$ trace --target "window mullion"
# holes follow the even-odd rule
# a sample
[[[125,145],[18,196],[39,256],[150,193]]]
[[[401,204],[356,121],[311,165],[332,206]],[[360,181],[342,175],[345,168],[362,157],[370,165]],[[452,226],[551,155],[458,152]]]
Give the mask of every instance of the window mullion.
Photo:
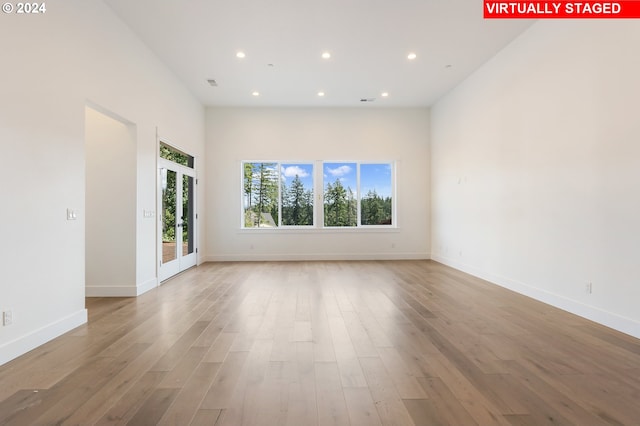
[[[360,198],[361,200],[360,189],[361,182],[360,175],[360,163],[357,163],[356,182],[357,182],[356,187],[356,200],[357,212],[356,210],[357,219],[356,226],[358,227],[362,226],[361,223],[361,205]]]
[[[282,197],[283,196],[282,191],[282,173],[281,164],[279,161],[277,164],[277,170],[278,192],[278,196],[277,200],[278,204],[278,227],[281,227],[283,225],[282,210],[282,206],[283,202]]]

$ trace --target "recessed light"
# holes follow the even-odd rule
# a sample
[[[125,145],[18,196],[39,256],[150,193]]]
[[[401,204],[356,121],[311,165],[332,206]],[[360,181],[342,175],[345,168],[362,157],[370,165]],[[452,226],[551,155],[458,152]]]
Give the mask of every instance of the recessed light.
[[[321,91],[320,91],[316,94],[320,97],[324,97],[325,96],[325,92]]]
[[[260,96],[260,93],[258,91],[254,91],[253,93],[252,91],[252,95],[256,97]]]
[[[327,51],[326,51],[324,52],[323,52],[321,56],[322,56],[323,59],[330,59],[331,57],[331,53]]]
[[[415,60],[417,58],[417,54],[412,52],[408,54],[407,58],[410,60]]]
[[[241,59],[246,57],[246,55],[243,51],[239,51],[236,53],[236,57]]]
[[[389,95],[389,93],[388,92],[385,92],[381,93],[381,96],[384,97],[388,97]]]

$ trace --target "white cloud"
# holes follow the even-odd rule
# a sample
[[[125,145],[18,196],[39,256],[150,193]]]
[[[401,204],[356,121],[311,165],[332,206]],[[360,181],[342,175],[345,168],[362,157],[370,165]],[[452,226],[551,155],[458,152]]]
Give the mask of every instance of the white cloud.
[[[351,172],[351,167],[347,165],[344,165],[334,169],[328,168],[327,167],[327,172],[334,177],[340,177],[345,175]]]
[[[289,166],[284,168],[283,167],[282,173],[284,177],[295,177],[296,175],[300,177],[301,178],[308,177],[309,173],[305,170],[302,168],[298,166]]]

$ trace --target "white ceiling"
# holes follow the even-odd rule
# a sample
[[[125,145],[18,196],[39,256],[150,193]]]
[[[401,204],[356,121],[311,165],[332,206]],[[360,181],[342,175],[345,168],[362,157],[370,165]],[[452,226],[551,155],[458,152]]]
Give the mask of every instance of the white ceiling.
[[[483,20],[481,0],[185,0],[104,0],[161,59],[205,106],[293,106],[297,107],[338,106],[429,106],[480,66],[532,24],[530,20]],[[325,50],[333,55],[328,61],[320,57]],[[247,54],[243,60],[235,56],[239,49]],[[410,62],[406,56],[412,51],[418,58]],[[215,79],[219,87],[209,86],[207,79]],[[360,98],[376,98],[372,103],[362,103]],[[381,92],[389,92],[388,98],[381,98]],[[324,98],[317,95],[318,91],[326,92]],[[252,96],[257,90],[261,96]]]

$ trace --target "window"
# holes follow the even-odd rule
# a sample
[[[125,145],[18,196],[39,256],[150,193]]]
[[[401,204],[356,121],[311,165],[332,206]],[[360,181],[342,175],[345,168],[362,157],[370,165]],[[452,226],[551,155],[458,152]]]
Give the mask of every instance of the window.
[[[243,164],[244,178],[244,227],[249,228],[272,228],[279,225],[279,204],[278,163],[258,163],[248,162]]]
[[[391,225],[393,212],[392,183],[392,164],[360,164],[360,187],[361,225]]]
[[[272,228],[284,226],[310,226],[314,225],[313,194],[313,164],[264,162],[244,162],[243,167],[243,227],[248,228]]]
[[[161,142],[160,147],[160,157],[162,158],[176,163],[190,168],[194,168],[194,157],[187,154],[181,152]]]
[[[311,226],[314,224],[313,193],[313,164],[282,164],[281,168],[282,184],[281,188],[282,220],[282,225],[287,226],[291,225],[296,226]]]
[[[254,162],[244,161],[242,165],[243,186],[242,209],[242,228],[267,228],[312,227],[316,224],[315,217],[320,217],[321,226],[329,228],[344,228],[393,226],[394,203],[393,192],[393,163],[323,162],[317,161],[317,170],[312,163],[281,162]],[[320,206],[314,203],[314,190],[317,184],[317,192],[322,191],[323,201]],[[322,179],[314,179],[315,169],[319,178],[322,172]]]
[[[324,163],[324,227],[342,227],[357,226],[357,163]]]
[[[324,227],[389,226],[393,224],[393,192],[392,163],[361,163],[324,163]]]

